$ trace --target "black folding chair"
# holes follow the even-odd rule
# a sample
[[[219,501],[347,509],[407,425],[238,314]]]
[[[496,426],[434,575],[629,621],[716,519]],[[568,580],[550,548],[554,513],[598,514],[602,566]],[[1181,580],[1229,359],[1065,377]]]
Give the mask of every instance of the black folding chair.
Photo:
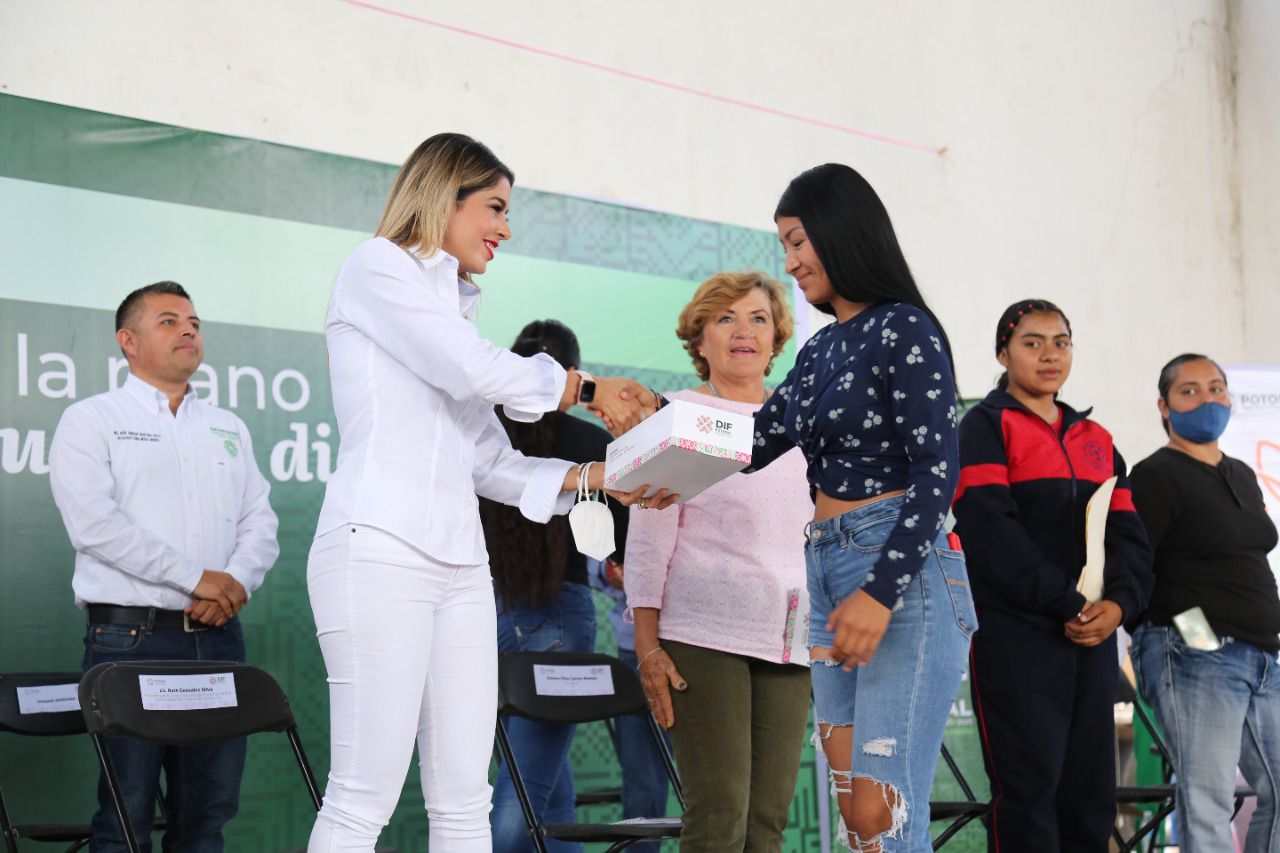
[[[979,818],[985,819],[989,811],[989,803],[978,799],[970,784],[944,742],[941,747],[941,756],[960,787],[966,799],[954,801],[930,801],[930,821],[951,821],[947,826],[932,842],[932,850],[938,850],[970,822]]]
[[[49,699],[47,691],[59,688],[74,690],[81,677],[79,672],[59,673],[17,673],[0,675],[0,731],[29,736],[59,736],[82,735],[87,731],[79,707],[66,710],[44,710],[61,707]],[[90,824],[13,824],[3,794],[0,789],[0,827],[8,853],[18,853],[18,840],[68,844],[67,853],[81,849],[89,844],[91,833]]]
[[[1128,839],[1124,837],[1117,826],[1113,828],[1113,838],[1120,853],[1137,850],[1144,838],[1148,838],[1147,851],[1154,850],[1156,832],[1162,823],[1175,809],[1175,785],[1171,783],[1174,768],[1171,753],[1158,728],[1138,698],[1132,684],[1122,674],[1117,693],[1117,702],[1132,703],[1135,724],[1141,724],[1151,738],[1153,751],[1161,757],[1163,784],[1140,786],[1117,786],[1117,801],[1119,805],[1154,805],[1155,809],[1151,816],[1139,825]],[[1257,794],[1248,786],[1238,786],[1235,792],[1235,809],[1232,816],[1239,811],[1245,799]]]
[[[320,809],[321,795],[298,735],[296,723],[286,697],[276,681],[263,670],[238,662],[175,662],[105,663],[91,668],[80,681],[79,697],[85,724],[93,740],[129,851],[138,853],[139,848],[125,810],[119,780],[103,739],[108,736],[126,736],[163,744],[184,745],[214,742],[261,732],[285,732],[315,808]],[[188,709],[158,708],[154,687],[148,686],[144,700],[144,678],[150,685],[171,676],[205,676],[229,675],[234,683],[235,703],[233,707],[207,707]]]
[[[587,790],[579,790],[575,792],[575,807],[597,806],[622,803],[623,788],[618,787]],[[618,734],[612,720],[604,720],[608,735],[608,739],[616,757],[619,753]]]
[[[666,744],[649,712],[647,701],[635,672],[616,658],[604,654],[557,652],[518,652],[499,657],[499,713],[496,732],[501,759],[507,763],[528,830],[538,853],[546,853],[546,839],[609,843],[608,853],[613,853],[639,841],[680,837],[682,822],[680,818],[643,818],[599,824],[543,823],[533,809],[503,719],[512,715],[547,724],[566,725],[591,722],[629,715],[644,715],[682,809],[684,804],[679,778]],[[574,695],[570,684],[589,685],[584,695]]]

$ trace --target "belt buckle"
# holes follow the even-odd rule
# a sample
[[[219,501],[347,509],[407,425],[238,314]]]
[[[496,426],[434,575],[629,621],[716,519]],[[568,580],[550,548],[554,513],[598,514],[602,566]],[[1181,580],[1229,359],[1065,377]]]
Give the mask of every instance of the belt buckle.
[[[187,633],[194,633],[207,631],[209,626],[198,621],[194,622],[191,619],[190,614],[184,612],[183,617],[183,630]]]

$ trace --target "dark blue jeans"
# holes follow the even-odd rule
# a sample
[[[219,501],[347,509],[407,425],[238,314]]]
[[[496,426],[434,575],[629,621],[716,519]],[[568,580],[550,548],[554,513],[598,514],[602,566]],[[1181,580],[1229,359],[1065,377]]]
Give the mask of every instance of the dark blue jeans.
[[[549,725],[513,717],[506,720],[508,732],[532,806],[543,822],[570,823],[575,821],[575,787],[568,754],[576,727]],[[504,608],[503,602],[498,601],[498,647],[500,653],[519,651],[561,651],[588,652],[593,650],[596,630],[595,610],[590,589],[583,584],[565,583],[557,601],[545,608]],[[534,850],[508,768],[503,763],[495,780],[492,824],[494,853],[517,853]],[[547,849],[553,853],[578,853],[582,845],[547,839]]]
[[[162,840],[162,850],[186,853],[221,853],[224,848],[222,828],[236,813],[246,750],[246,738],[194,746],[167,746],[124,737],[108,737],[105,744],[115,768],[131,825],[141,851],[151,853],[151,833],[161,769],[165,772],[166,788],[164,801],[168,825]],[[103,662],[136,662],[153,660],[246,661],[242,627],[236,618],[223,627],[188,634],[181,629],[89,623],[85,641],[84,670]],[[100,778],[98,792],[99,808],[92,821],[91,853],[116,853],[127,849],[104,777]]]

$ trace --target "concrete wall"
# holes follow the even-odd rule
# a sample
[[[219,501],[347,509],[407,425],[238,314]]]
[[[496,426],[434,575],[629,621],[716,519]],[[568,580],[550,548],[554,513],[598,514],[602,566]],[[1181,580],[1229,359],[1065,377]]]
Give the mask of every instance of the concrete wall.
[[[0,92],[396,163],[423,137],[441,129],[462,129],[490,143],[529,187],[623,201],[702,218],[768,228],[775,198],[796,171],[834,159],[861,169],[884,196],[912,265],[953,338],[965,395],[984,394],[998,369],[990,350],[994,321],[1008,301],[1030,295],[1049,297],[1067,308],[1077,330],[1076,368],[1065,399],[1095,409],[1133,461],[1161,442],[1153,407],[1155,370],[1173,353],[1200,348],[1226,361],[1279,359],[1280,346],[1268,329],[1277,307],[1277,97],[1280,9],[1264,0],[1029,2],[1010,0],[883,3],[813,0],[784,4],[730,0],[607,5],[596,0],[493,0],[482,5],[383,0],[395,14],[342,0],[227,0],[216,2],[47,0],[0,4]],[[878,132],[947,151],[940,156],[665,87],[477,37],[479,33],[838,126]],[[424,23],[424,17],[473,32],[465,34]]]
[[[1276,50],[1280,33],[1280,4],[1263,0],[1232,0],[1233,29],[1237,34],[1237,101],[1239,198],[1241,233],[1241,287],[1245,303],[1244,345],[1251,358],[1280,362],[1280,55]]]

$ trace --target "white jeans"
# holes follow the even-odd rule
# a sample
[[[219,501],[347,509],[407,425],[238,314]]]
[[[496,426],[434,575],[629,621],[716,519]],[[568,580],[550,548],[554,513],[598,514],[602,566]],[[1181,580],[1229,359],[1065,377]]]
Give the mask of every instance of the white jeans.
[[[496,618],[491,578],[486,566],[455,566],[439,563],[390,534],[366,526],[348,525],[315,539],[308,561],[308,589],[329,681],[331,712],[331,767],[322,807],[310,838],[308,853],[371,852],[400,797],[416,738],[432,853],[488,853],[492,847],[488,817],[491,795],[488,774],[497,705]]]

